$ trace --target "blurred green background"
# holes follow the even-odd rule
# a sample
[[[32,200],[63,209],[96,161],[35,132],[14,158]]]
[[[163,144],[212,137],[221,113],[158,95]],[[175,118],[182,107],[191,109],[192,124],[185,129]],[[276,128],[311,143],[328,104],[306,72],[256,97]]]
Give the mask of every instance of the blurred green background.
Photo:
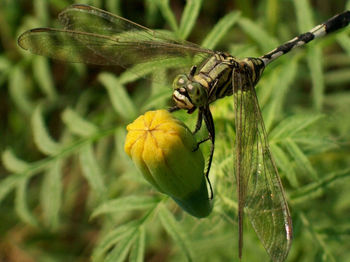
[[[151,28],[173,31],[176,36],[217,50],[226,51],[237,57],[260,56],[286,41],[350,7],[350,1],[334,0],[330,1],[244,0],[221,1],[111,0],[79,1],[40,0],[26,1],[1,0],[0,5],[0,124],[2,160],[0,166],[0,261],[213,261],[237,261],[237,238],[236,205],[233,168],[234,128],[233,99],[226,98],[212,106],[218,140],[211,173],[215,194],[213,213],[207,218],[198,220],[186,214],[170,199],[158,193],[144,181],[124,152],[125,127],[138,115],[152,109],[168,108],[171,95],[171,86],[156,81],[152,82],[119,68],[89,66],[78,64],[68,64],[29,54],[17,46],[17,37],[26,30],[36,27],[60,27],[56,19],[59,12],[71,3],[85,3],[104,9]],[[294,241],[287,261],[350,261],[350,41],[348,28],[292,52],[268,66],[257,87],[257,91],[269,137],[270,145],[284,185],[293,219]],[[243,261],[270,261],[247,220]],[[175,114],[193,128],[196,117],[180,112]],[[156,71],[147,75],[148,79],[158,78]]]

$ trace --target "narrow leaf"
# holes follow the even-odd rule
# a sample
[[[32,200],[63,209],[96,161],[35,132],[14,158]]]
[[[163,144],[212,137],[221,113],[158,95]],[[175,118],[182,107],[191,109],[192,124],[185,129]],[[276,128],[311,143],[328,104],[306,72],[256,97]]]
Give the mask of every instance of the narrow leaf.
[[[11,149],[6,149],[2,154],[2,160],[3,164],[6,168],[8,170],[14,173],[18,173],[23,171],[26,170],[29,166],[30,165],[26,162],[18,158],[14,154]]]
[[[313,103],[316,110],[319,111],[322,109],[324,98],[324,92],[325,86],[324,81],[323,68],[322,49],[318,46],[314,45],[313,47],[308,53],[307,57],[308,65],[310,69],[313,88],[312,91]]]
[[[106,6],[107,10],[114,14],[121,16],[122,15],[121,6],[121,0],[107,0],[106,2]]]
[[[346,52],[349,57],[350,55],[350,37],[348,35],[344,34],[339,34],[337,37],[338,42],[345,51]]]
[[[92,146],[89,144],[90,145],[85,145],[81,150],[79,156],[80,164],[84,175],[93,191],[97,196],[99,198],[103,198],[105,197],[106,189],[103,179],[102,173],[94,155]]]
[[[322,70],[322,56],[321,47],[314,45],[309,50],[307,57],[309,67],[311,72],[311,76],[313,87],[313,98],[314,106],[316,110],[320,111],[322,107],[324,96],[324,80]],[[298,1],[293,1],[296,11],[297,17],[297,21],[299,32],[304,32],[308,31],[315,25],[312,16],[313,12],[311,6],[307,0],[300,0]]]
[[[126,91],[123,85],[122,86],[116,77],[110,73],[101,73],[98,78],[100,82],[104,85],[107,90],[112,104],[116,112],[122,117],[127,120],[135,118],[137,114],[137,110],[134,105],[132,101]]]
[[[31,213],[28,207],[27,200],[28,199],[27,192],[28,180],[26,179],[22,179],[17,185],[15,200],[15,210],[17,214],[21,219],[23,222],[28,224],[34,227],[38,227],[38,222],[34,215]]]
[[[22,69],[18,66],[14,67],[11,72],[10,71],[9,80],[9,85],[8,85],[11,98],[19,109],[24,113],[29,115],[32,111],[34,106],[31,100],[29,99],[28,94],[28,88],[24,73],[23,73]]]
[[[96,133],[98,129],[95,125],[83,118],[75,111],[71,109],[66,109],[62,114],[62,118],[63,122],[67,125],[68,129],[73,133],[83,137],[88,137]]]
[[[153,27],[156,23],[158,18],[157,14],[158,10],[157,1],[151,0],[145,0],[145,10],[144,12],[146,25]]]
[[[311,30],[314,25],[312,14],[313,12],[311,8],[308,0],[299,0],[297,1],[293,1],[297,17],[297,23],[299,30],[300,33],[305,32]]]
[[[153,207],[158,204],[161,199],[157,197],[139,196],[126,196],[128,197],[123,197],[105,202],[103,204],[96,208],[91,217],[95,217],[102,214],[114,213],[121,212],[125,212],[133,210],[137,210],[148,209]]]
[[[146,237],[145,230],[143,226],[140,226],[136,241],[132,248],[130,253],[129,262],[143,262],[145,258],[144,259],[145,251]]]
[[[171,9],[169,4],[169,0],[157,0],[157,3],[160,10],[163,16],[167,22],[170,26],[172,30],[172,31],[177,32],[178,30],[178,25],[174,14]]]
[[[114,249],[110,252],[104,261],[107,262],[121,262],[125,261],[125,259],[130,249],[132,244],[135,240],[138,234],[138,230],[136,228],[133,232],[118,242]]]
[[[182,39],[186,39],[189,35],[196,21],[199,14],[200,9],[202,5],[202,0],[187,0],[187,2],[182,16],[178,33],[178,36]]]
[[[266,11],[266,15],[265,15],[267,22],[268,27],[270,32],[275,30],[276,25],[278,22],[278,17],[280,13],[279,2],[281,1],[275,0],[268,0],[266,5],[267,5],[265,9]]]
[[[243,18],[241,17],[238,22],[238,23],[243,30],[253,39],[257,42],[263,51],[267,51],[271,50],[277,46],[278,46],[278,43],[276,39],[271,36],[263,29],[255,23],[247,18]]]
[[[279,125],[274,128],[270,134],[270,138],[276,142],[276,140],[285,138],[290,137],[299,132],[305,129],[323,117],[322,115],[294,115],[296,116],[289,117],[282,121]]]
[[[283,65],[281,70],[278,74],[278,79],[275,83],[275,85],[273,88],[273,96],[269,105],[268,110],[266,116],[266,118],[264,114],[265,125],[267,130],[269,130],[276,119],[281,115],[282,111],[283,104],[289,89],[292,85],[297,74],[297,64],[298,58],[293,58],[290,62]]]
[[[60,144],[59,144],[52,139],[47,130],[45,124],[43,117],[42,106],[38,105],[35,109],[32,116],[31,121],[32,130],[33,130],[34,141],[39,150],[43,153],[48,155],[52,155],[56,154],[60,151],[61,147]]]
[[[295,171],[294,167],[291,162],[290,160],[285,153],[280,147],[275,144],[271,144],[270,147],[275,160],[277,165],[283,172],[291,185],[296,189],[299,185]]]
[[[161,205],[159,209],[159,217],[162,224],[164,228],[173,239],[175,242],[185,254],[189,262],[190,261],[194,261],[194,256],[192,252],[193,249],[189,240],[191,238],[186,233],[181,226],[176,220],[174,216],[168,211],[164,205]]]
[[[331,186],[336,182],[340,183],[346,179],[350,179],[350,169],[348,168],[349,169],[341,170],[337,171],[330,174],[325,177],[298,189],[292,194],[291,195],[291,199],[296,200],[300,198],[309,197],[313,194],[317,194],[318,192],[326,189],[326,188]]]
[[[139,225],[139,221],[132,221],[128,223],[118,227],[117,228],[112,230],[106,235],[102,238],[100,242],[94,250],[92,255],[93,261],[99,261],[102,257],[105,252],[106,252],[114,245],[119,241],[125,237],[129,236],[131,234],[136,230]]]
[[[295,160],[298,166],[303,169],[306,170],[307,174],[316,179],[318,178],[317,174],[315,170],[312,166],[310,162],[306,156],[295,142],[291,139],[287,139],[285,142],[287,146],[287,148],[289,152]]]
[[[209,33],[202,43],[201,46],[202,46],[209,49],[214,49],[216,46],[222,39],[230,29],[238,20],[240,17],[240,12],[238,12],[234,11],[229,13],[219,20],[214,27]]]
[[[350,69],[348,68],[342,68],[340,69],[336,69],[328,72],[324,74],[324,80],[326,85],[345,85],[349,83],[350,81]]]
[[[0,73],[2,73],[7,70],[11,67],[11,62],[6,56],[2,54],[1,56],[0,54]]]
[[[43,208],[43,212],[45,223],[51,230],[56,230],[59,225],[59,213],[62,203],[62,175],[61,173],[62,163],[59,159],[58,161],[53,162],[49,169],[44,175],[41,190],[41,203]]]
[[[33,4],[35,11],[35,16],[39,19],[41,24],[47,25],[48,19],[49,21],[48,15],[49,17],[48,2],[45,0],[34,0],[33,3]]]
[[[44,93],[48,98],[49,100],[54,101],[57,96],[54,86],[54,80],[53,82],[51,71],[50,71],[48,62],[46,57],[41,56],[35,56],[33,60],[33,69],[34,67],[33,73],[35,78],[39,85],[39,86]]]
[[[13,176],[9,176],[1,180],[0,187],[0,202],[12,191],[21,180],[20,181],[19,177]]]

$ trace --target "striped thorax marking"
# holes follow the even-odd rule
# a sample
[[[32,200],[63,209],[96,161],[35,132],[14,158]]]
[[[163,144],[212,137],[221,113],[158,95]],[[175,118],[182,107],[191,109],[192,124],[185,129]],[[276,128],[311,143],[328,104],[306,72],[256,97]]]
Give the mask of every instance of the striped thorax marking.
[[[255,85],[259,80],[264,68],[264,64],[263,60],[256,58],[237,59],[226,53],[217,52],[212,56],[202,65],[197,74],[191,71],[191,72],[188,76],[182,75],[175,79],[173,85],[174,91],[173,96],[175,101],[179,107],[191,111],[195,108],[206,106],[223,97],[232,95],[233,93],[232,78],[234,69],[237,74],[242,74],[246,76],[241,79],[245,79],[250,83],[241,83],[241,89],[245,91],[245,86],[251,84]]]

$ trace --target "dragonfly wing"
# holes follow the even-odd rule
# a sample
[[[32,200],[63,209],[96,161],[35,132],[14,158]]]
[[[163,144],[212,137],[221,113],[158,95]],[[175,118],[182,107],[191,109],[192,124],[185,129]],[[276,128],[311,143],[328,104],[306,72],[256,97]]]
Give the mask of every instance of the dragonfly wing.
[[[99,9],[84,5],[73,5],[62,12],[59,17],[65,28],[61,29],[41,28],[30,30],[20,36],[18,42],[21,47],[30,51],[33,53],[50,57],[55,59],[72,62],[80,62],[101,65],[118,65],[126,68],[132,65],[154,62],[155,61],[165,61],[165,64],[175,64],[174,59],[180,59],[179,64],[186,62],[191,63],[194,57],[200,61],[213,54],[213,51],[203,49],[189,42],[179,42],[133,22]]]
[[[249,218],[255,231],[269,255],[274,262],[284,261],[288,254],[291,245],[292,237],[292,224],[281,181],[279,177],[277,169],[270,152],[266,133],[260,109],[254,87],[249,75],[235,71],[233,77],[233,82],[235,109],[236,135],[235,172],[238,188],[239,217],[240,237],[239,244],[240,248],[239,252],[241,257],[243,238],[243,208]]]
[[[73,4],[62,11],[59,15],[59,21],[61,22],[65,29],[86,32],[95,33],[108,36],[114,36],[124,32],[137,32],[138,40],[158,42],[166,42],[191,47],[198,50],[196,51],[214,53],[210,50],[201,48],[201,47],[193,43],[187,41],[175,39],[171,34],[165,34],[165,32],[161,33],[138,24],[122,17],[98,8],[82,4]]]

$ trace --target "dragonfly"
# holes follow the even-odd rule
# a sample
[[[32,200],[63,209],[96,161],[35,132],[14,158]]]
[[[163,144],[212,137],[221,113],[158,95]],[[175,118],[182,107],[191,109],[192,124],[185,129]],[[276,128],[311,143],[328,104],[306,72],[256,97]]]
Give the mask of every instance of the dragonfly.
[[[234,168],[237,185],[238,205],[238,255],[241,260],[243,245],[243,218],[246,213],[254,229],[270,257],[274,261],[285,261],[292,243],[292,222],[284,191],[277,168],[270,151],[266,132],[255,88],[266,66],[284,54],[315,39],[347,26],[350,21],[350,11],[346,11],[335,16],[323,23],[283,44],[261,57],[239,59],[227,53],[205,49],[193,43],[175,39],[169,35],[152,30],[124,18],[88,5],[75,4],[65,9],[58,15],[64,29],[48,28],[37,28],[24,32],[18,39],[19,46],[33,53],[64,61],[100,65],[120,66],[126,68],[136,65],[146,65],[151,61],[169,61],[178,57],[189,58],[197,62],[191,67],[182,66],[183,72],[174,78],[172,97],[176,105],[168,110],[172,112],[182,109],[191,114],[197,110],[198,115],[194,133],[200,130],[204,121],[209,137],[199,142],[197,146],[206,141],[212,142],[205,173],[213,198],[213,190],[210,183],[209,174],[215,147],[215,128],[210,106],[215,101],[226,96],[233,96],[234,104],[236,133],[235,141]]]

